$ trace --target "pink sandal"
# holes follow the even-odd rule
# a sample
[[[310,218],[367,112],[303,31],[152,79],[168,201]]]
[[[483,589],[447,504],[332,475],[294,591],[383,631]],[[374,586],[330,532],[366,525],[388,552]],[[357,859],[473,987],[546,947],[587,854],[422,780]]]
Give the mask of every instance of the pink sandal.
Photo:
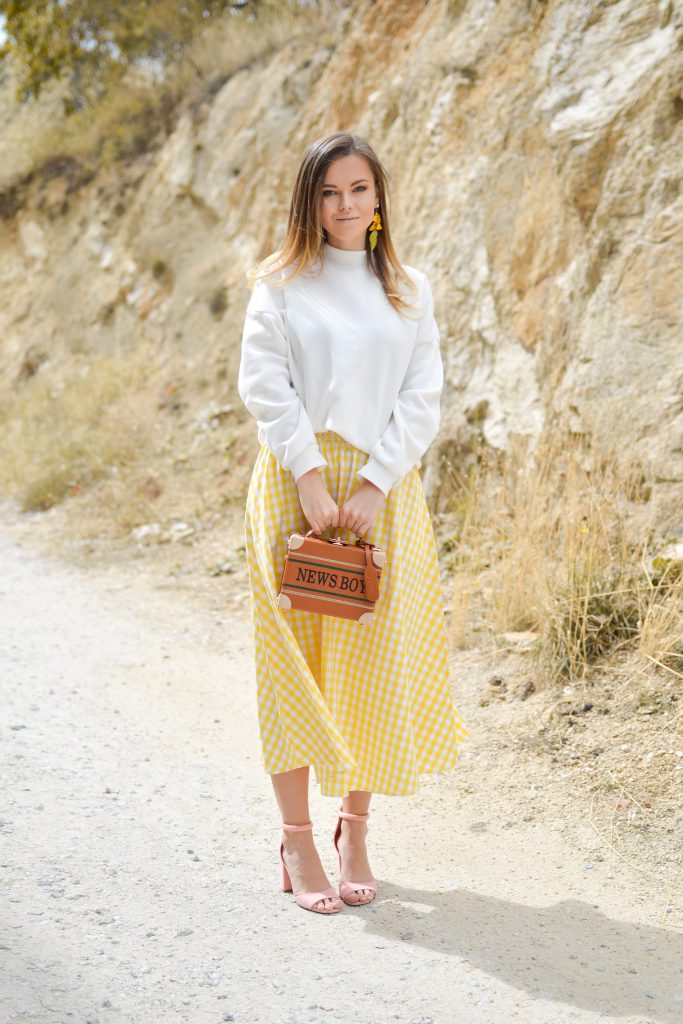
[[[318,908],[314,904],[325,898],[331,898],[340,896],[332,887],[319,892],[293,894],[296,901],[302,908],[318,913],[328,914],[340,912],[343,907],[335,907],[325,906]],[[280,856],[282,867],[282,888],[284,892],[294,892],[284,858],[284,843],[280,844]],[[313,826],[312,821],[302,825],[294,825],[282,823],[282,830],[299,831],[311,830]]]
[[[374,878],[368,882],[360,882],[340,879],[339,886],[339,896],[348,906],[361,906],[371,902],[375,898],[377,891],[377,884]],[[360,815],[347,812],[340,808],[338,820],[334,835],[334,844],[338,854],[340,875],[341,875],[341,856],[339,852],[338,843],[341,835],[342,819],[363,821],[369,819],[369,813]],[[368,889],[372,891],[372,897],[368,899],[350,900],[346,897],[355,896],[360,889]]]

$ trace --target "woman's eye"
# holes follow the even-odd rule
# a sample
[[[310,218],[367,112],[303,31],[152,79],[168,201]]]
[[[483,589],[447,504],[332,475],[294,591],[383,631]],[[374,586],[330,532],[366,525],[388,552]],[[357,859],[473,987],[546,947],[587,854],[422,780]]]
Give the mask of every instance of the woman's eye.
[[[328,197],[337,193],[333,190],[323,190],[322,195],[324,197]],[[365,191],[368,187],[361,185],[354,187],[354,191],[359,190]]]

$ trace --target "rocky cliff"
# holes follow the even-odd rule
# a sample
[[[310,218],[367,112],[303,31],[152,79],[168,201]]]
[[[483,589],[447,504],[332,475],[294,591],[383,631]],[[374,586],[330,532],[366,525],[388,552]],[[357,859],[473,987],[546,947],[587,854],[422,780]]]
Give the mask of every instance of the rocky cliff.
[[[136,160],[82,181],[68,160],[19,191],[5,181],[0,224],[0,343],[4,370],[14,374],[29,345],[53,357],[65,348],[99,352],[150,337],[197,360],[205,372],[223,364],[220,401],[234,401],[241,323],[248,296],[243,273],[282,240],[293,174],[307,142],[338,127],[357,130],[371,141],[388,168],[392,187],[392,224],[401,258],[431,275],[447,373],[442,430],[427,463],[426,483],[434,489],[440,452],[465,460],[476,438],[503,449],[516,434],[535,439],[548,430],[591,435],[648,464],[659,484],[683,492],[683,196],[680,189],[683,152],[683,16],[671,0],[435,0],[425,3],[363,0],[339,6],[325,33],[297,37],[234,72],[217,89],[181,109],[168,138]]]

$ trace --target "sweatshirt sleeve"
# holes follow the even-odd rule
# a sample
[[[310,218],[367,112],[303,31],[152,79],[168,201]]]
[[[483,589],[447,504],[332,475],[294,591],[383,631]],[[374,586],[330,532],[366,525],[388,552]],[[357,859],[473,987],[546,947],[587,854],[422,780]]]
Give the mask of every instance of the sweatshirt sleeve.
[[[241,356],[238,378],[238,392],[248,411],[256,418],[259,428],[265,435],[267,443],[284,469],[291,471],[296,480],[310,469],[328,464],[319,449],[309,417],[293,385],[289,370],[285,314],[280,310],[272,287],[262,279],[254,284],[248,305],[243,329]]]
[[[386,494],[422,457],[437,434],[440,422],[440,400],[444,376],[440,348],[440,333],[434,317],[432,290],[428,279],[425,275],[420,304],[423,311],[419,321],[415,346],[387,426],[369,453],[369,459],[357,474],[379,487]]]

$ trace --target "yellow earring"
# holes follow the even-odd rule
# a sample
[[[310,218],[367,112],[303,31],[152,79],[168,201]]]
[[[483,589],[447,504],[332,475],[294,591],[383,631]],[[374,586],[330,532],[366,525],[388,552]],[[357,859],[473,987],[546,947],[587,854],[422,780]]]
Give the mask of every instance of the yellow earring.
[[[376,208],[374,214],[373,220],[369,226],[370,234],[370,244],[371,250],[374,250],[377,243],[377,231],[382,230],[382,226],[378,208]]]

